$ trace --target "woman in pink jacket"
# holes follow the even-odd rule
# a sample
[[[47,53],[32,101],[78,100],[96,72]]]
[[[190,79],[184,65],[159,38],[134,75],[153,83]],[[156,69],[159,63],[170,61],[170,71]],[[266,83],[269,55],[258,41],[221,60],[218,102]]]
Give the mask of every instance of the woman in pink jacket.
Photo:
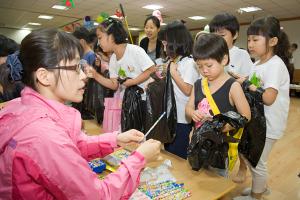
[[[22,41],[19,55],[15,55],[15,63],[11,71],[11,78],[15,80],[22,79],[26,86],[21,93],[21,97],[10,102],[0,112],[0,199],[68,199],[77,200],[108,199],[128,199],[138,186],[140,173],[146,162],[154,159],[160,153],[160,142],[153,140],[149,140],[140,145],[133,154],[123,161],[118,171],[107,176],[104,180],[100,181],[88,166],[87,161],[91,159],[104,156],[112,152],[116,146],[132,142],[140,142],[143,138],[143,134],[135,129],[119,134],[115,133],[108,133],[97,136],[87,136],[81,130],[81,116],[75,109],[64,105],[65,101],[80,102],[83,96],[86,76],[83,72],[79,63],[80,57],[82,51],[79,42],[69,34],[55,30],[46,29],[32,32]]]

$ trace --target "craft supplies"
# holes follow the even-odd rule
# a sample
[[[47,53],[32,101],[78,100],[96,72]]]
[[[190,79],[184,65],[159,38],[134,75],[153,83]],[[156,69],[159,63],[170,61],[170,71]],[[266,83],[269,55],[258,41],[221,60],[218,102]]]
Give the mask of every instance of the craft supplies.
[[[183,188],[184,184],[179,184],[175,182],[171,181],[167,181],[158,184],[156,183],[149,183],[139,186],[139,190],[144,193],[149,197],[152,199],[156,200],[165,199],[165,200],[170,199],[184,199],[190,196],[191,195],[190,192]]]
[[[106,168],[106,164],[102,161],[99,159],[95,159],[93,160],[92,160],[89,162],[88,163],[91,169],[96,173],[102,173]]]
[[[131,153],[131,152],[122,148],[110,154],[103,158],[103,160],[113,167],[118,167],[121,163],[122,160],[128,157]]]

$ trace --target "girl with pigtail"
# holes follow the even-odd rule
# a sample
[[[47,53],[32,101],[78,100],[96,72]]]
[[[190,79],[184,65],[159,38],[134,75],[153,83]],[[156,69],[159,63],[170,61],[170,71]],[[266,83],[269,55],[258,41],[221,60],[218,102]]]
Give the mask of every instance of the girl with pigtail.
[[[267,187],[267,159],[276,141],[281,138],[286,127],[290,100],[289,95],[289,84],[290,82],[287,67],[289,63],[288,56],[289,41],[287,35],[281,30],[279,20],[272,16],[262,18],[258,19],[251,23],[247,31],[248,39],[248,47],[250,54],[258,59],[252,68],[249,78],[250,80],[255,77],[257,84],[249,84],[249,90],[253,91],[262,90],[263,94],[262,96],[264,104],[264,108],[267,125],[265,146],[257,166],[254,168],[246,161],[252,175],[252,189],[248,188],[244,190],[241,196],[234,198],[236,200],[246,200],[261,199],[263,194],[267,194],[271,192]],[[242,159],[239,172],[245,176],[247,167]],[[245,84],[245,77],[239,77],[238,81]]]

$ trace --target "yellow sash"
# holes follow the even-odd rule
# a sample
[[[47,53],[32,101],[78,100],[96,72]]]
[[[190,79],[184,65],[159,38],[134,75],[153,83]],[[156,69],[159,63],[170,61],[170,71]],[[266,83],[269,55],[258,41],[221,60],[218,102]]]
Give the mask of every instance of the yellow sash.
[[[209,89],[208,84],[207,78],[203,78],[202,81],[203,90],[204,94],[206,97],[214,115],[220,114],[220,112],[211,94]],[[228,156],[228,168],[230,172],[233,168],[237,160],[238,156],[238,143],[229,143]],[[243,128],[240,128],[235,134],[233,137],[240,140],[243,132]],[[229,136],[229,132],[227,132],[227,136]]]

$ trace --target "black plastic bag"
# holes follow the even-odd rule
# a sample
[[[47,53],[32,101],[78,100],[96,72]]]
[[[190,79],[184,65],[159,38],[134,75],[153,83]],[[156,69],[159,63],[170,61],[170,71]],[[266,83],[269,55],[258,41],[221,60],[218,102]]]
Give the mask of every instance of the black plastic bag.
[[[177,114],[175,98],[173,88],[171,75],[168,66],[167,74],[165,78],[161,79],[154,75],[152,77],[155,81],[148,84],[146,102],[147,111],[146,112],[146,117],[145,130],[147,131],[153,124],[159,118],[163,112],[166,112],[166,117],[163,117],[160,121],[147,137],[147,139],[155,139],[160,141],[163,143],[170,143],[174,140],[176,133]]]
[[[102,124],[103,120],[104,108],[105,110],[104,102],[104,98],[107,97],[112,97],[114,91],[103,86],[93,79],[89,79],[87,83],[86,89],[83,102],[84,106],[85,109],[94,115],[98,123],[98,124]],[[101,69],[99,67],[93,66],[93,67],[96,71],[105,77],[109,78],[109,74],[108,70],[104,71],[104,73],[101,73]]]
[[[161,79],[155,75],[151,75],[151,76],[154,80],[154,82],[149,83],[146,92],[146,114],[145,131],[147,132],[151,127],[164,111],[164,98],[166,83],[166,79]],[[172,137],[169,133],[169,131],[166,117],[163,117],[154,128],[147,137],[147,139],[151,139],[150,138],[158,140],[162,142],[163,143],[171,142],[173,138]]]
[[[123,98],[122,104],[121,121],[121,126],[122,132],[132,129],[136,129],[142,132],[144,132],[144,119],[143,115],[145,115],[145,113],[143,113],[142,102],[141,94],[144,92],[142,88],[136,85],[126,88]]]
[[[168,143],[171,143],[175,138],[176,134],[177,116],[177,112],[175,96],[173,87],[171,74],[170,71],[170,66],[171,62],[170,62],[167,68],[166,82],[166,86],[165,90],[164,99],[163,106],[164,104],[164,110],[166,113],[166,118],[168,126],[170,137],[171,135],[171,141]]]
[[[244,128],[244,132],[242,136],[241,141],[238,148],[240,153],[242,153],[246,159],[250,162],[253,167],[257,167],[256,166],[260,158],[264,148],[266,136],[266,119],[264,113],[264,106],[262,98],[263,91],[259,90],[255,92],[249,91],[248,88],[249,83],[245,82],[242,86],[246,97],[251,109],[251,119]]]
[[[218,114],[213,117],[212,121],[205,121],[202,126],[195,130],[192,136],[190,144],[188,148],[188,160],[193,170],[197,171],[203,167],[207,167],[209,166],[222,169],[226,169],[226,162],[228,155],[228,142],[239,142],[239,140],[233,137],[235,131],[233,131],[228,136],[220,130],[228,123],[237,130],[242,127],[244,127],[247,122],[246,118],[235,112],[230,111],[223,114]]]

